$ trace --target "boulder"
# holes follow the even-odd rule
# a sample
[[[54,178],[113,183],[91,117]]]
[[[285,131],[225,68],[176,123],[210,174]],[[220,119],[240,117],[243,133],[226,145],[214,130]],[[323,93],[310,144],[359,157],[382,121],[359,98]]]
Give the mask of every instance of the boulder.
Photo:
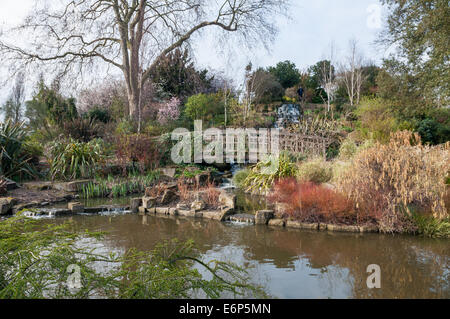
[[[257,211],[255,215],[255,224],[260,225],[267,225],[270,219],[273,219],[274,215],[274,211],[270,210],[260,210],[262,211]]]
[[[160,170],[163,176],[168,176],[166,177],[174,178],[176,173],[176,168],[169,167],[167,168],[163,168]]]
[[[220,221],[224,221],[228,220],[229,217],[235,214],[235,209],[230,207],[221,207],[221,209],[222,217]]]
[[[293,228],[301,229],[318,230],[319,228],[319,224],[317,223],[304,223],[297,221],[290,221],[290,220],[286,222],[286,227]]]
[[[274,209],[274,214],[275,218],[280,219],[282,219],[286,213],[287,211],[287,205],[282,203],[276,203]]]
[[[327,227],[328,231],[341,232],[350,232],[359,233],[360,231],[359,227],[357,226],[338,225],[328,224]]]
[[[178,209],[176,208],[170,208],[169,211],[169,215],[172,216],[178,216]]]
[[[204,209],[205,209],[206,206],[204,202],[199,200],[195,200],[197,201],[192,202],[191,207],[192,210],[196,211],[200,211]]]
[[[235,209],[236,207],[236,195],[228,193],[229,192],[223,191],[222,191],[219,197],[219,204],[223,206]]]
[[[178,204],[177,204],[176,208],[179,210],[189,210],[189,206],[185,204],[180,203]]]
[[[83,205],[79,202],[70,202],[68,205],[68,209],[72,211],[74,213],[80,213],[84,212],[84,205]]]
[[[13,206],[12,211],[13,214],[16,214],[20,212],[25,209],[30,208],[34,206],[32,203],[23,203],[21,204],[20,204]]]
[[[164,192],[160,202],[162,205],[166,205],[178,199],[178,196],[176,192],[173,188],[169,188],[164,191]]]
[[[364,225],[366,226],[361,226],[359,227],[359,231],[362,233],[377,233],[379,232],[379,228],[377,226],[373,225]]]
[[[9,198],[4,198],[0,199],[0,216],[3,215],[7,215],[12,213],[12,210],[13,206],[17,204],[17,200],[15,198],[7,197]]]
[[[89,180],[77,180],[75,181],[74,181],[66,183],[58,183],[53,185],[53,188],[64,191],[69,192],[78,192],[80,191],[86,186],[93,181]]]
[[[180,209],[178,209],[178,214],[179,216],[190,217],[195,217],[195,211]]]
[[[155,207],[157,199],[156,197],[148,197],[146,196],[142,198],[142,207],[149,209]]]
[[[203,211],[202,213],[204,218],[209,219],[221,221],[223,217],[223,215],[222,211]]]
[[[45,190],[49,190],[53,188],[53,183],[51,182],[26,182],[28,183],[24,183],[23,186],[25,189],[32,190],[40,191]]]
[[[132,198],[130,202],[130,209],[134,214],[138,213],[138,210],[141,205],[142,207],[142,199],[140,198]]]
[[[159,215],[168,215],[169,213],[169,208],[163,207],[156,207],[155,210],[156,214]]]
[[[271,226],[284,227],[286,222],[285,221],[284,219],[270,219],[268,223],[269,226]]]
[[[7,191],[9,191],[14,190],[18,188],[18,186],[16,182],[7,178],[3,177],[3,178],[6,182],[6,187]]]

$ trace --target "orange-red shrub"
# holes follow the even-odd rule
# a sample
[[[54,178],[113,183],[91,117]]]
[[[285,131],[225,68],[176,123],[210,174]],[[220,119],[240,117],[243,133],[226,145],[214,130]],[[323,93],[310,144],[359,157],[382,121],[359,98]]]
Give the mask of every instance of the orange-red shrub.
[[[150,137],[140,134],[135,134],[133,135],[127,135],[116,138],[116,154],[117,158],[124,168],[130,164],[138,165],[139,169],[143,172],[150,169],[157,169],[162,158],[162,154],[161,145],[156,141]]]
[[[353,224],[359,221],[355,209],[353,202],[344,195],[326,187],[309,182],[305,183],[300,183],[294,179],[282,179],[275,184],[273,192],[269,197],[270,202],[281,203],[286,207],[286,212],[291,218],[305,222],[322,222],[344,224]]]
[[[202,190],[205,194],[203,200],[210,206],[218,206],[219,202],[220,192],[216,187],[214,183],[209,182]]]

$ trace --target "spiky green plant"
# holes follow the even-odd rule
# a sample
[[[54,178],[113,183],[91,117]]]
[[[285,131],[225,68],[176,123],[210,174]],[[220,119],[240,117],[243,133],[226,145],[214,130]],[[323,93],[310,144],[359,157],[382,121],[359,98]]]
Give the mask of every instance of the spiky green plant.
[[[295,176],[297,172],[297,165],[291,161],[287,153],[283,152],[278,157],[270,156],[260,162],[252,169],[247,177],[244,181],[243,184],[247,191],[257,193],[268,191],[276,181],[282,178],[291,177]]]
[[[24,128],[24,123],[18,123],[14,124],[12,121],[8,120],[4,123],[0,123],[0,174],[8,178],[19,180],[23,178],[38,177],[38,173],[31,163],[32,159],[32,155],[27,152],[25,142],[26,132]]]
[[[48,152],[47,157],[50,164],[50,174],[52,179],[65,179],[65,180],[81,178],[86,178],[94,175],[97,165],[101,163],[104,158],[103,149],[100,140],[93,140],[87,143],[79,142],[70,138],[69,140],[62,139],[51,142],[48,146]]]

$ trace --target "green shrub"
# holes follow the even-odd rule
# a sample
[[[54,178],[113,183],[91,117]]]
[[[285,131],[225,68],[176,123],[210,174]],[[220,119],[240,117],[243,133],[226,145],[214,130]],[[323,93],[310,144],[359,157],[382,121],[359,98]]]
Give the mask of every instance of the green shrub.
[[[77,118],[70,121],[68,121],[63,125],[63,129],[65,136],[69,136],[79,141],[84,142],[88,142],[96,138],[100,137],[101,131],[101,127],[97,121],[92,118]]]
[[[34,159],[34,154],[32,149],[25,144],[26,133],[24,129],[24,124],[22,123],[13,124],[11,120],[8,120],[4,123],[0,123],[0,176],[4,176],[12,179],[19,180],[25,178],[36,177],[38,174],[32,163]]]
[[[349,160],[352,158],[353,158],[357,151],[358,145],[351,139],[346,138],[341,145],[339,152],[339,158],[342,160]]]
[[[303,182],[312,182],[318,184],[327,183],[332,179],[333,175],[332,168],[330,164],[320,157],[315,159],[311,160],[304,163],[299,166],[297,174],[298,179]]]
[[[362,144],[358,145],[355,141],[349,138],[347,138],[341,145],[339,153],[339,159],[342,160],[350,160],[354,158],[357,154],[373,146],[375,142],[372,140],[365,140]]]
[[[235,174],[233,177],[233,183],[236,187],[240,188],[243,188],[245,179],[247,178],[250,173],[250,170],[247,169],[243,169],[235,173]]]
[[[123,120],[118,123],[115,131],[116,135],[127,135],[135,133],[136,131],[134,123],[128,120]]]
[[[427,237],[438,238],[450,238],[450,219],[439,220],[430,216],[423,216],[419,214],[413,214],[413,218],[414,222],[417,226],[417,234],[423,235]]]
[[[297,168],[296,164],[292,162],[286,153],[281,153],[279,157],[269,156],[265,159],[259,162],[250,172],[243,184],[247,191],[256,192],[264,192],[270,189],[277,180],[288,177],[294,177],[297,172]]]
[[[92,120],[101,122],[106,124],[110,122],[112,119],[110,112],[106,109],[105,109],[97,107],[90,109],[84,116]]]
[[[382,99],[376,98],[378,99],[368,99],[363,101],[356,111],[358,117],[360,122],[360,128],[363,134],[368,138],[374,139],[383,143],[388,142],[390,138],[390,134],[398,130],[398,123],[387,102]]]
[[[47,157],[50,164],[50,174],[52,179],[72,179],[93,177],[98,164],[102,163],[104,156],[102,141],[97,139],[86,143],[71,139],[60,139],[50,143],[48,146]]]

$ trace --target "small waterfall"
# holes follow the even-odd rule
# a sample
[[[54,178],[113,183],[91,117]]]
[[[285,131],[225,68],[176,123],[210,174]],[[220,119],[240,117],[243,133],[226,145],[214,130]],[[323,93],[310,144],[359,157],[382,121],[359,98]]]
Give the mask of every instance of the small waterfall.
[[[299,123],[301,116],[300,106],[295,104],[283,104],[278,110],[278,119],[273,127],[278,128],[284,128],[290,124],[295,124]]]

